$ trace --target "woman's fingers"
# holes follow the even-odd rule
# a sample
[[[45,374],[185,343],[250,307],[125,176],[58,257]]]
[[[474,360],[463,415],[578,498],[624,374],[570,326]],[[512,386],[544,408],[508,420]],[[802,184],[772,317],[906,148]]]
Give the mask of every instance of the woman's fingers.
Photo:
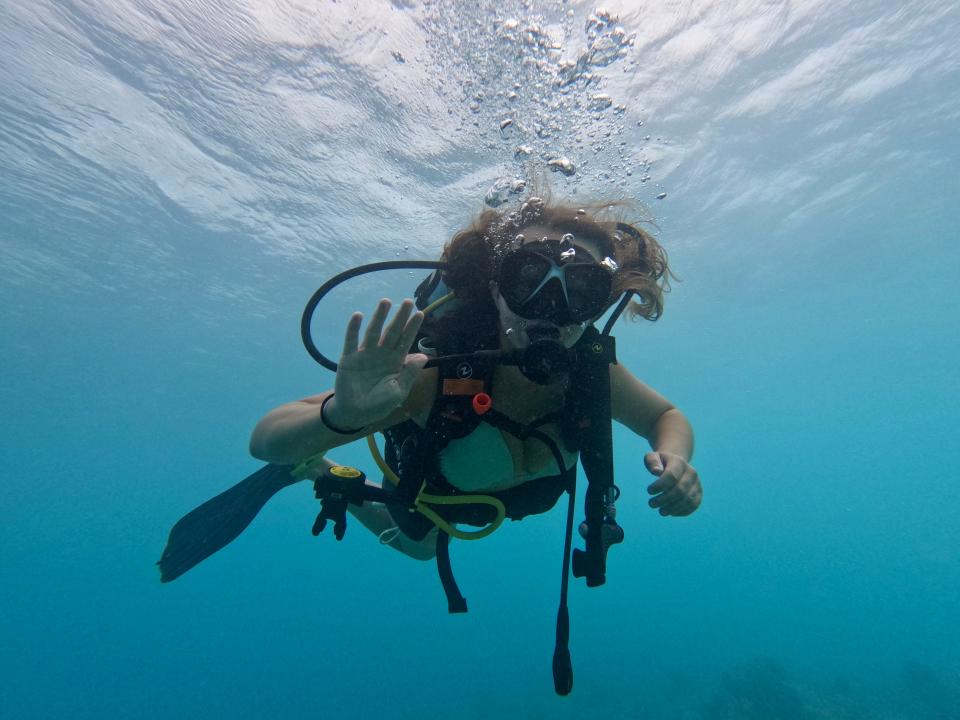
[[[665,495],[659,511],[661,515],[685,516],[691,514],[699,507],[702,497],[702,491],[697,474],[691,469],[689,473],[685,475],[674,489]]]
[[[675,501],[661,507],[659,511],[661,515],[665,516],[669,515],[676,516],[686,516],[691,514],[699,507],[700,501],[700,494],[692,492],[682,496]]]
[[[386,328],[380,341],[381,346],[388,349],[403,349],[405,352],[414,338],[410,337],[404,345],[404,340],[407,336],[411,323],[411,316],[415,307],[413,301],[408,299],[402,302],[395,315]],[[419,321],[415,325],[419,328]],[[413,334],[415,337],[416,329]]]
[[[354,312],[350,318],[346,330],[342,355],[348,355],[357,351],[359,340],[359,332],[363,319],[363,315],[359,312]]]
[[[365,359],[365,364],[371,361],[383,362],[396,353],[402,353],[397,359],[401,362],[409,350],[422,324],[424,317],[422,312],[416,311],[412,300],[405,300],[399,307],[395,315],[387,322],[391,306],[390,300],[383,299],[378,304],[370,318],[361,340],[360,335],[364,317],[362,313],[354,313],[349,319],[345,334],[342,358],[359,354],[356,360]]]
[[[411,347],[424,320],[424,316],[422,312],[416,311],[410,317],[406,323],[401,334],[397,348],[406,353]]]
[[[405,353],[411,345],[423,321],[423,314],[418,311],[414,312],[415,306],[412,300],[406,300],[401,304],[393,318],[386,322],[391,305],[390,300],[384,299],[379,302],[364,332],[362,344],[359,343],[359,333],[363,317],[361,313],[355,313],[348,323],[344,346],[344,354],[365,350],[380,348],[392,351],[401,350]]]
[[[683,490],[679,487],[675,485],[667,487],[650,499],[648,503],[650,507],[657,508],[671,503],[678,498],[683,496]]]
[[[660,508],[661,515],[675,514],[674,511],[687,501],[687,495],[681,487],[674,487],[669,491],[651,501],[651,506]],[[657,501],[655,505],[653,501]]]
[[[382,299],[378,304],[372,316],[371,317],[364,335],[363,343],[361,349],[375,348],[379,346],[382,330],[391,305],[389,299]]]
[[[648,488],[648,492],[654,496],[649,501],[649,507],[658,508],[662,516],[670,515],[681,516],[690,514],[698,508],[702,497],[702,491],[697,473],[688,463],[668,456],[664,468],[651,467],[651,461],[647,462],[648,469],[653,473],[660,468],[660,475]]]

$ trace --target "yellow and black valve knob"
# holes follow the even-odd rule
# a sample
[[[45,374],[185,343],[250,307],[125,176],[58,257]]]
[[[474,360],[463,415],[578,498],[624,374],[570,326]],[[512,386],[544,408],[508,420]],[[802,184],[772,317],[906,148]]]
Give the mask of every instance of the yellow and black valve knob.
[[[365,500],[370,498],[365,481],[367,476],[357,468],[340,465],[333,465],[326,468],[314,482],[315,497],[321,501],[321,510],[314,523],[312,532],[315,537],[325,529],[328,520],[334,520],[334,535],[339,541],[343,538],[346,528],[346,512],[348,504],[362,505]]]

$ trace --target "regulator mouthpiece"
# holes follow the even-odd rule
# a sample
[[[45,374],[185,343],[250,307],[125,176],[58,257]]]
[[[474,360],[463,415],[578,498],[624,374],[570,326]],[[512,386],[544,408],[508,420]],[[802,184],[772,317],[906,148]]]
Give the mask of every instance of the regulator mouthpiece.
[[[534,340],[524,352],[518,366],[522,374],[531,381],[543,385],[550,384],[562,378],[572,368],[574,361],[574,356],[571,350],[565,347],[559,340],[543,338]]]

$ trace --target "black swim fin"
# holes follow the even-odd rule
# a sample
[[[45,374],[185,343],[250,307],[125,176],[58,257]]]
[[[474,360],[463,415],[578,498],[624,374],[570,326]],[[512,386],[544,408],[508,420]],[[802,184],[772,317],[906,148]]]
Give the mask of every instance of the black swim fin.
[[[269,499],[282,489],[301,480],[291,475],[292,465],[268,464],[231,488],[204,503],[180,519],[171,529],[166,546],[158,563],[162,582],[172,581],[234,540],[252,521]]]

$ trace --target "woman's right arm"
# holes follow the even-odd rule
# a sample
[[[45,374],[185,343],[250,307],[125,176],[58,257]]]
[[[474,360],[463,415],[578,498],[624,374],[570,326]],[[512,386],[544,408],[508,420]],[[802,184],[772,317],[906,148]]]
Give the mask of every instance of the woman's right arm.
[[[363,317],[361,313],[354,313],[348,324],[336,378],[334,396],[327,392],[276,407],[257,423],[250,440],[250,453],[259,459],[279,464],[292,464],[397,423],[409,415],[408,397],[428,358],[421,354],[407,354],[423,320],[422,313],[413,311],[413,301],[405,300],[390,323],[383,328],[390,308],[389,300],[381,300],[371,319],[361,343],[359,333]],[[357,430],[348,434],[343,430]]]
[[[365,428],[354,434],[342,434],[331,430],[324,420],[335,400],[331,400],[324,409],[321,417],[321,404],[333,391],[324,393],[281,405],[267,413],[256,425],[250,439],[250,453],[258,459],[279,464],[295,464],[306,458],[349,442],[372,431]]]

